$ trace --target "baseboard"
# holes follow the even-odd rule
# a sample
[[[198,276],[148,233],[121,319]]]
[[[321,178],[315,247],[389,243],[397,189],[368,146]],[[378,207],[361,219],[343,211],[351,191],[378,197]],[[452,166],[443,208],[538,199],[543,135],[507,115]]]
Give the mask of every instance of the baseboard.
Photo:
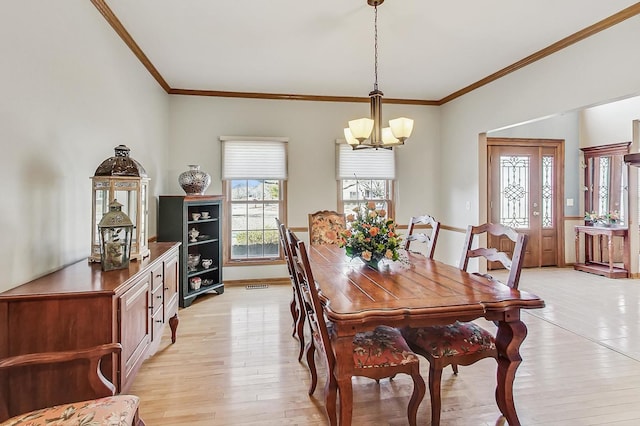
[[[233,280],[224,280],[225,287],[239,286],[243,287],[247,285],[259,284],[280,285],[291,285],[291,279],[288,277],[283,277],[279,278],[267,278],[255,279]]]

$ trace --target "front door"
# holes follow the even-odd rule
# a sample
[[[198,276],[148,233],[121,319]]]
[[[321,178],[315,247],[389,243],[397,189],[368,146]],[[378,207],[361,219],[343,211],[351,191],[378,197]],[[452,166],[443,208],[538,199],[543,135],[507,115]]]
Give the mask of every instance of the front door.
[[[489,211],[489,221],[506,225],[529,235],[523,267],[555,266],[559,264],[559,254],[562,241],[560,237],[563,193],[559,173],[561,169],[559,162],[563,141],[554,140],[490,138],[486,141],[488,145]],[[493,247],[497,247],[502,251],[510,252],[513,244],[507,239],[491,238],[488,243]],[[491,270],[493,265],[488,265]]]

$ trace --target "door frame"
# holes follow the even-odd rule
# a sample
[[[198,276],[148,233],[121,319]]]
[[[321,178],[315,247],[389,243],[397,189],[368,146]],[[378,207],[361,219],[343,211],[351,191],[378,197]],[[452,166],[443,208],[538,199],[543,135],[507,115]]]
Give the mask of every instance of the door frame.
[[[565,173],[565,139],[534,138],[517,138],[487,137],[483,138],[481,134],[480,142],[484,141],[484,185],[485,189],[484,196],[485,204],[484,214],[485,218],[489,218],[490,208],[491,186],[489,182],[490,176],[488,157],[489,146],[539,147],[553,148],[555,152],[556,163],[554,169],[557,177],[556,181],[558,185],[554,192],[554,202],[553,213],[556,219],[557,235],[556,241],[557,261],[557,267],[565,267],[565,241],[566,237],[565,230],[564,199]]]

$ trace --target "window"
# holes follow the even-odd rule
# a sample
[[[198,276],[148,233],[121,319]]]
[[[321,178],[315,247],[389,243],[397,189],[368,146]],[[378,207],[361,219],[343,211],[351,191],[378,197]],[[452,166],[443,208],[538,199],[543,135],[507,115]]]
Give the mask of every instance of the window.
[[[279,236],[275,219],[283,219],[286,211],[286,197],[287,161],[286,154],[287,138],[269,138],[221,137],[222,145],[222,178],[224,186],[226,228],[225,226],[224,250],[226,263],[243,262],[261,263],[281,259]]]
[[[363,205],[366,201],[374,201],[378,209],[386,209],[389,217],[393,217],[394,213],[393,197],[394,191],[393,181],[395,177],[395,162],[394,151],[383,149],[366,149],[354,150],[348,145],[344,143],[338,143],[336,148],[337,154],[337,170],[338,192],[339,196],[338,203],[339,210],[346,213],[350,212],[357,206]]]

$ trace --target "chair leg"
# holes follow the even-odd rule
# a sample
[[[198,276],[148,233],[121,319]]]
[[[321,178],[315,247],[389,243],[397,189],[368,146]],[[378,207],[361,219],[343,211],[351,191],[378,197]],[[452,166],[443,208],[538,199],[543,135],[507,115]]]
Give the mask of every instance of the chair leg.
[[[456,364],[451,364],[454,374],[457,375],[458,373],[458,365]]]
[[[337,421],[337,382],[329,366],[327,366],[327,379],[325,385],[324,393],[325,401],[325,407],[329,420],[330,426],[337,426],[338,422]]]
[[[299,340],[300,346],[298,358],[298,361],[301,361],[303,353],[305,346],[305,342],[304,329],[306,313],[300,309],[296,324],[296,332]]]
[[[305,350],[306,354],[307,364],[311,374],[311,381],[308,393],[309,395],[313,394],[316,388],[317,384],[317,374],[315,362],[315,346],[312,338],[307,345]]]
[[[298,320],[300,313],[297,305],[295,289],[293,289],[293,295],[292,299],[290,303],[290,309],[292,317],[293,323],[292,337],[299,337],[299,334],[297,326]]]
[[[411,374],[413,381],[413,391],[408,407],[408,420],[410,426],[416,426],[417,422],[417,412],[420,404],[423,399],[426,392],[426,386],[424,381],[420,373],[419,367],[417,364]]]
[[[439,426],[440,422],[441,408],[441,384],[442,368],[439,366],[435,367],[431,362],[429,372],[429,387],[431,399],[431,408],[432,412],[431,421],[431,426]]]

